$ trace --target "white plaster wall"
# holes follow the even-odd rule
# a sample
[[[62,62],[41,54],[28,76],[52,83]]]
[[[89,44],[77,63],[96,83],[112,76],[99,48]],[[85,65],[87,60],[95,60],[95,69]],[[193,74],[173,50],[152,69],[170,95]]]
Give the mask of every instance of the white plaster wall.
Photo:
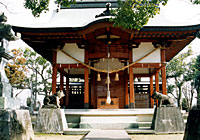
[[[142,42],[138,48],[133,48],[132,51],[133,58],[133,62],[141,58],[146,55],[146,54],[150,52],[154,49],[155,49],[151,42]],[[161,62],[160,49],[157,49],[156,51],[151,54],[147,57],[145,58],[141,61],[138,63],[159,63]]]
[[[77,45],[74,43],[70,43],[72,44],[65,44],[64,48],[63,49],[64,51],[72,56],[82,62],[84,62],[84,49],[79,49]],[[58,50],[57,55],[57,63],[60,64],[76,64],[77,62],[64,54],[64,53]]]

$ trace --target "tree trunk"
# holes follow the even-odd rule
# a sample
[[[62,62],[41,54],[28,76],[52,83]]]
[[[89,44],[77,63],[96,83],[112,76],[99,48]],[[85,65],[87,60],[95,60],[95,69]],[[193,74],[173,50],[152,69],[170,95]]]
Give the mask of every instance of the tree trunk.
[[[193,87],[191,90],[191,96],[190,100],[189,111],[192,107],[192,104],[194,92]]]
[[[182,110],[181,103],[182,91],[180,85],[178,88],[179,92],[178,97],[178,108],[179,106]]]
[[[200,110],[200,90],[198,90],[197,95],[197,108],[199,108]]]

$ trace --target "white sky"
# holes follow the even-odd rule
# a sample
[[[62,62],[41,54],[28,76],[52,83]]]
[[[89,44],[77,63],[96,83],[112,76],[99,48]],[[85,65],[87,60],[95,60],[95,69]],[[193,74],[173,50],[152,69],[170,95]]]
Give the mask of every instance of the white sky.
[[[190,0],[168,0],[168,4],[163,8],[161,8],[161,14],[156,16],[155,18],[150,20],[148,24],[149,25],[159,25],[155,19],[160,16],[165,15],[161,18],[163,18],[162,26],[165,22],[166,26],[167,24],[178,25],[185,24],[183,25],[196,24],[200,24],[200,5],[194,5],[190,3]],[[23,6],[24,0],[0,0],[0,2],[4,3],[6,5],[7,9],[2,5],[0,3],[0,12],[4,12],[5,14],[8,18],[8,23],[12,25],[18,25],[20,26],[41,23],[47,23],[51,17],[52,15],[52,11],[57,8],[54,4],[53,0],[51,0],[50,7],[50,12],[41,15],[40,18],[34,18],[31,13],[31,11],[24,8]],[[192,46],[192,48],[195,53],[195,55],[199,55],[200,54],[199,47],[200,43],[200,39],[196,39],[188,46]],[[26,45],[22,42],[24,41],[18,40],[20,41],[15,41],[11,43],[12,48],[13,47],[22,47]]]

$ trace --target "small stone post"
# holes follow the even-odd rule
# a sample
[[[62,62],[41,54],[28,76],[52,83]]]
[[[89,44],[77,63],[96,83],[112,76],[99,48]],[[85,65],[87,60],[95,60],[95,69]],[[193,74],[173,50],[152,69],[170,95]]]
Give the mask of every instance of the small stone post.
[[[19,38],[12,33],[14,33],[10,25],[6,24],[7,18],[4,14],[0,13],[0,140],[32,140],[34,139],[34,135],[31,122],[30,115],[28,110],[19,110],[20,106],[20,100],[18,99],[13,98],[12,92],[12,88],[6,75],[5,72],[4,68],[8,60],[12,58],[13,57],[9,50],[8,51],[9,41],[13,41]]]

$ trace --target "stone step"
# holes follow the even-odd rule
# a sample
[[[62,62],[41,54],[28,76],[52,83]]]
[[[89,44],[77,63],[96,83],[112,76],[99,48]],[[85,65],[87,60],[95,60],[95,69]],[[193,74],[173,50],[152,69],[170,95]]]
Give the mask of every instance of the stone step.
[[[138,122],[139,128],[142,127],[151,127],[152,122]]]
[[[80,128],[93,129],[102,129],[107,130],[105,129],[114,130],[120,130],[134,128],[139,128],[138,123],[80,123]]]
[[[80,128],[93,129],[111,129],[115,130],[131,128],[138,128],[138,118],[135,116],[82,116],[80,119]]]
[[[84,140],[131,140],[130,136],[129,136],[125,130],[93,130],[89,132],[83,139]]]
[[[95,129],[88,129],[74,128],[69,128],[63,132],[65,133],[63,134],[72,135],[85,135],[89,133],[91,131]],[[125,131],[129,134],[155,134],[155,131],[149,128],[140,128],[138,129],[125,129]]]
[[[144,128],[136,129],[126,129],[126,132],[129,134],[155,134],[155,131],[150,128],[142,127]]]
[[[79,123],[67,123],[69,129],[70,128],[79,128]]]
[[[81,116],[80,121],[82,123],[134,123],[138,122],[138,117],[134,116]]]
[[[63,134],[70,135],[85,135],[89,133],[92,129],[87,129],[73,128],[67,128],[69,129],[65,130]]]
[[[151,126],[151,122],[138,122],[138,124],[139,128],[144,127],[150,128]],[[68,128],[79,128],[79,123],[66,123],[68,124]]]

